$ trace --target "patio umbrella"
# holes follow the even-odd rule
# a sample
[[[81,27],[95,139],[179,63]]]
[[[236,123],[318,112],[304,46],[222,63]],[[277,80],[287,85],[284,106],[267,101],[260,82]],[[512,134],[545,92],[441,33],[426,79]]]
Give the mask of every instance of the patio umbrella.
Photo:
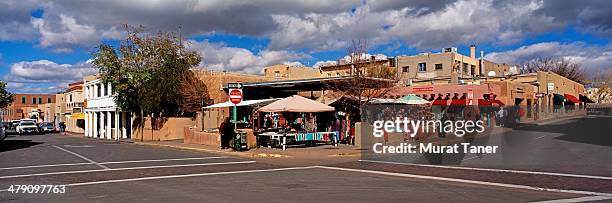
[[[420,104],[429,104],[430,102],[413,94],[408,94],[408,95],[399,99],[400,103],[407,104],[422,105]]]
[[[335,111],[334,107],[329,106],[325,104],[309,99],[303,97],[298,95],[293,95],[293,96],[278,100],[260,108],[259,111],[264,112],[320,112]]]

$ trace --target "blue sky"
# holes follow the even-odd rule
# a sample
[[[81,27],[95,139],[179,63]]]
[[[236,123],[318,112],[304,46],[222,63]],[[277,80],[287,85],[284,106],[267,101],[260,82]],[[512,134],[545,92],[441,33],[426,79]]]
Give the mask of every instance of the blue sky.
[[[87,0],[69,3],[32,0],[10,0],[0,2],[0,79],[7,82],[11,91],[23,93],[49,93],[63,90],[67,84],[95,71],[87,62],[94,47],[101,42],[115,44],[122,36],[121,23],[146,26],[149,31],[166,30],[175,31],[180,27],[181,31],[189,41],[189,48],[199,52],[203,56],[202,68],[259,74],[265,66],[281,63],[301,64],[310,67],[332,62],[344,57],[351,39],[365,39],[368,43],[368,53],[382,57],[416,54],[420,52],[436,52],[444,47],[457,46],[460,53],[467,53],[469,44],[476,44],[478,51],[483,50],[487,59],[499,62],[518,64],[539,57],[563,57],[582,64],[589,74],[612,68],[612,47],[610,41],[612,34],[612,7],[599,1],[585,1],[580,4],[570,1],[523,0],[515,1],[496,1],[450,0],[438,2],[424,1],[304,1],[294,2],[270,0],[249,2],[233,1],[195,1],[189,0],[149,2],[147,7],[142,7],[139,0],[126,2],[114,0],[100,2]]]

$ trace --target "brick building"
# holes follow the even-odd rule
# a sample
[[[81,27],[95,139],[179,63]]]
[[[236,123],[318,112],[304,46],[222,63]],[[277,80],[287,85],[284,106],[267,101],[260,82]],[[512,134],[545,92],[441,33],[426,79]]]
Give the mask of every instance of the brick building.
[[[43,109],[39,109],[39,104],[55,103],[55,94],[15,94],[13,103],[3,110],[3,121],[17,120],[27,118],[31,118],[32,112],[33,110],[37,112],[33,114],[39,114],[43,117],[37,116],[35,118],[40,120],[38,121],[42,121],[45,119],[44,116]]]

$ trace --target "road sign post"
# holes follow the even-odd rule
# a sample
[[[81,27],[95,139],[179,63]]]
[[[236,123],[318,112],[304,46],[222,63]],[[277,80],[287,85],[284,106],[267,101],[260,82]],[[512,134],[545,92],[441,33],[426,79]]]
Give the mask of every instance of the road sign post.
[[[237,127],[237,105],[242,102],[243,98],[242,85],[242,83],[229,83],[228,86],[230,88],[228,92],[230,102],[234,104],[233,111],[233,116],[234,128],[236,131]]]

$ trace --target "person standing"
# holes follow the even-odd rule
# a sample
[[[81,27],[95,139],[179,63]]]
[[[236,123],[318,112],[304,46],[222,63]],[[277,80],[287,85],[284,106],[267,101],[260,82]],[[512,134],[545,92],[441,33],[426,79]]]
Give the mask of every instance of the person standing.
[[[221,138],[221,148],[224,149],[231,147],[229,143],[234,134],[234,126],[231,122],[230,118],[228,117],[227,116],[224,122],[223,122],[221,127],[220,128],[221,133],[222,131]]]

